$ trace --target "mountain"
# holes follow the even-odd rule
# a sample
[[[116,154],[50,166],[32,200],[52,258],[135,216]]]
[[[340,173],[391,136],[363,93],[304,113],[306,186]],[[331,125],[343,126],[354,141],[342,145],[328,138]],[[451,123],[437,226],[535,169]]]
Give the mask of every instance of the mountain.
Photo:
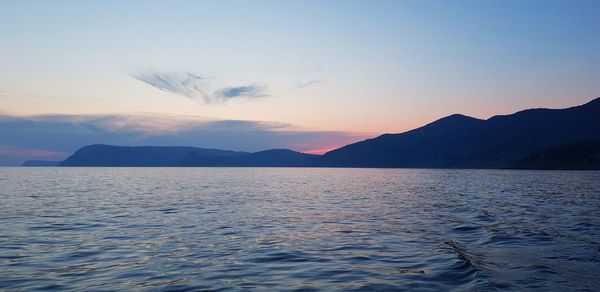
[[[530,109],[507,115],[495,116],[486,120],[455,114],[438,120],[419,128],[401,134],[387,134],[339,148],[321,156],[307,154],[285,149],[275,149],[252,153],[190,147],[170,147],[148,146],[131,147],[102,145],[85,146],[61,163],[60,166],[247,166],[260,167],[264,166],[297,167],[313,166],[318,167],[400,167],[433,168],[588,168],[595,163],[598,143],[570,144],[585,141],[600,140],[600,97],[586,104],[565,109]]]
[[[252,153],[248,153],[244,155],[233,157],[207,157],[196,154],[192,154],[186,159],[185,166],[225,166],[238,167],[242,166],[251,167],[296,167],[317,166],[318,155],[307,154],[285,149],[273,149]]]
[[[246,152],[241,152],[213,149],[207,149],[192,147],[164,146],[140,146],[132,147],[95,144],[83,147],[77,151],[60,164],[60,166],[185,166],[189,157],[204,157],[208,158],[219,157],[234,157],[249,154]]]
[[[510,115],[495,116],[486,120],[482,120],[462,115],[451,115],[419,128],[400,134],[385,134],[375,138],[348,145],[326,153],[320,160],[320,165],[338,167],[405,167],[428,168],[507,168],[513,166],[519,159],[558,145],[579,141],[600,139],[600,97],[586,104],[566,109],[533,109],[521,111]]]
[[[90,145],[80,149],[59,165],[64,166],[145,166],[149,167],[164,166],[229,166],[233,167],[246,166],[262,167],[267,166],[308,166],[315,165],[315,160],[320,156],[301,153],[285,149],[275,149],[252,153],[213,149],[207,149],[191,147],[149,146],[128,147],[124,146],[98,145]]]
[[[240,157],[244,164],[251,166],[259,165],[266,166],[288,166],[292,167],[296,166],[316,166],[318,161],[319,155],[309,154],[302,153],[286,149],[271,149],[273,150],[268,150],[252,153],[248,155]]]
[[[527,169],[568,169],[591,170],[600,170],[600,140],[594,140],[592,141],[583,141],[561,145],[542,151],[536,153],[521,159],[515,164],[514,168]]]
[[[50,167],[59,166],[61,162],[62,161],[54,161],[34,160],[28,160],[23,163],[22,166],[33,167]]]

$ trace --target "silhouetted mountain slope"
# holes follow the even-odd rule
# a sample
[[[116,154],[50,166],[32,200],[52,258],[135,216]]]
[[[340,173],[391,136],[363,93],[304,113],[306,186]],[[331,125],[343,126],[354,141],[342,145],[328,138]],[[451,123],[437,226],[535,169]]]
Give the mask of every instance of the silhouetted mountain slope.
[[[60,166],[307,166],[314,165],[314,160],[319,156],[301,153],[285,149],[275,149],[252,153],[190,147],[171,147],[149,146],[131,147],[103,145],[90,145],[82,148],[64,161]]]
[[[310,166],[315,164],[315,160],[320,157],[319,155],[307,154],[285,149],[272,149],[253,153],[240,157],[245,164],[250,165],[279,166]]]
[[[94,145],[83,147],[63,162],[60,166],[322,166],[345,167],[411,167],[434,168],[508,168],[515,167],[520,159],[562,144],[600,139],[600,97],[588,103],[580,106],[564,109],[533,109],[521,111],[510,115],[495,116],[487,120],[482,120],[457,114],[446,117],[419,128],[400,134],[385,134],[375,138],[345,146],[327,153],[322,156],[306,154],[284,149],[277,149],[251,153],[189,147],[124,147],[104,145]],[[569,158],[559,149],[551,155],[558,155],[554,161],[558,163]],[[532,156],[531,165],[541,165],[544,156]],[[596,151],[597,144],[586,145]],[[561,168],[553,163],[552,168]]]
[[[248,166],[261,167],[278,166],[285,167],[316,166],[316,159],[320,156],[297,152],[286,149],[275,149],[271,150],[267,150],[234,157],[205,157],[201,155],[195,154],[190,155],[186,160],[186,166]]]
[[[181,166],[186,164],[186,160],[193,155],[204,157],[233,157],[248,154],[247,152],[241,152],[222,150],[197,148],[193,147],[159,146],[139,146],[135,147],[102,145],[89,145],[80,149],[61,163],[61,166]]]
[[[320,165],[350,167],[421,167],[444,168],[504,168],[512,166],[519,159],[550,147],[577,141],[600,139],[600,97],[584,105],[565,109],[531,109],[504,116],[495,116],[487,120],[481,120],[461,115],[451,115],[419,128],[400,134],[388,134],[339,148],[325,154],[320,160]]]
[[[22,166],[33,167],[50,167],[59,166],[61,162],[62,161],[54,161],[34,160],[28,160],[23,163]]]
[[[600,170],[600,140],[585,141],[566,144],[557,146],[550,149],[539,152],[519,160],[514,166],[514,168],[527,169],[563,169],[596,170]]]

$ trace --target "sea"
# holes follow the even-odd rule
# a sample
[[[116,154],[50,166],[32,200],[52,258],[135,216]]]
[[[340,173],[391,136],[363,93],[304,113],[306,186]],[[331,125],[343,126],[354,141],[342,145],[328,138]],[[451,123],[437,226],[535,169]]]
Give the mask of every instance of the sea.
[[[404,291],[600,291],[600,171],[451,170],[429,169],[275,168],[48,168],[0,167],[0,291]]]

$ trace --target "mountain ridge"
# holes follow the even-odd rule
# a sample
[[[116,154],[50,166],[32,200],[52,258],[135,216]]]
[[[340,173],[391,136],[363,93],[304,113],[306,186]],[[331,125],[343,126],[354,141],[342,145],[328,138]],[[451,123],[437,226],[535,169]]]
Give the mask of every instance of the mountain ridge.
[[[496,115],[484,120],[460,114],[453,114],[436,120],[420,127],[400,133],[388,133],[341,147],[321,155],[308,154],[286,149],[273,149],[250,153],[237,151],[181,146],[117,146],[97,144],[83,147],[61,163],[61,166],[234,166],[345,167],[401,167],[424,168],[514,168],[521,159],[560,145],[584,141],[600,139],[600,98],[596,98],[587,103],[562,109],[533,108],[506,115]]]
[[[482,120],[462,115],[452,115],[437,120],[424,126],[398,134],[386,134],[332,150],[324,155],[324,164],[329,166],[348,167],[417,167],[450,168],[508,168],[518,158],[549,147],[580,140],[590,140],[598,137],[600,132],[600,98],[597,98],[585,104],[563,109],[531,109],[520,111],[507,115],[498,115]],[[549,126],[554,128],[554,133],[548,130]]]
[[[201,166],[302,166],[314,165],[311,160],[319,156],[317,155],[302,153],[287,149],[273,149],[256,152],[248,152],[205,148],[182,146],[118,146],[102,144],[93,144],[81,148],[61,163],[60,166],[139,166],[143,167],[178,166],[184,167]]]

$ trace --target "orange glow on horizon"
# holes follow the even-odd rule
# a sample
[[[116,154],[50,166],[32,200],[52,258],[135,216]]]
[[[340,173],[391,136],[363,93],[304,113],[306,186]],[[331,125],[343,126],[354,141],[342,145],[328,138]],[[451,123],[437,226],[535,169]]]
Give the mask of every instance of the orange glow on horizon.
[[[311,150],[303,151],[303,153],[310,154],[315,154],[320,155],[324,154],[328,152],[336,149],[341,147],[343,146],[334,146],[336,147],[332,147],[316,149]]]

